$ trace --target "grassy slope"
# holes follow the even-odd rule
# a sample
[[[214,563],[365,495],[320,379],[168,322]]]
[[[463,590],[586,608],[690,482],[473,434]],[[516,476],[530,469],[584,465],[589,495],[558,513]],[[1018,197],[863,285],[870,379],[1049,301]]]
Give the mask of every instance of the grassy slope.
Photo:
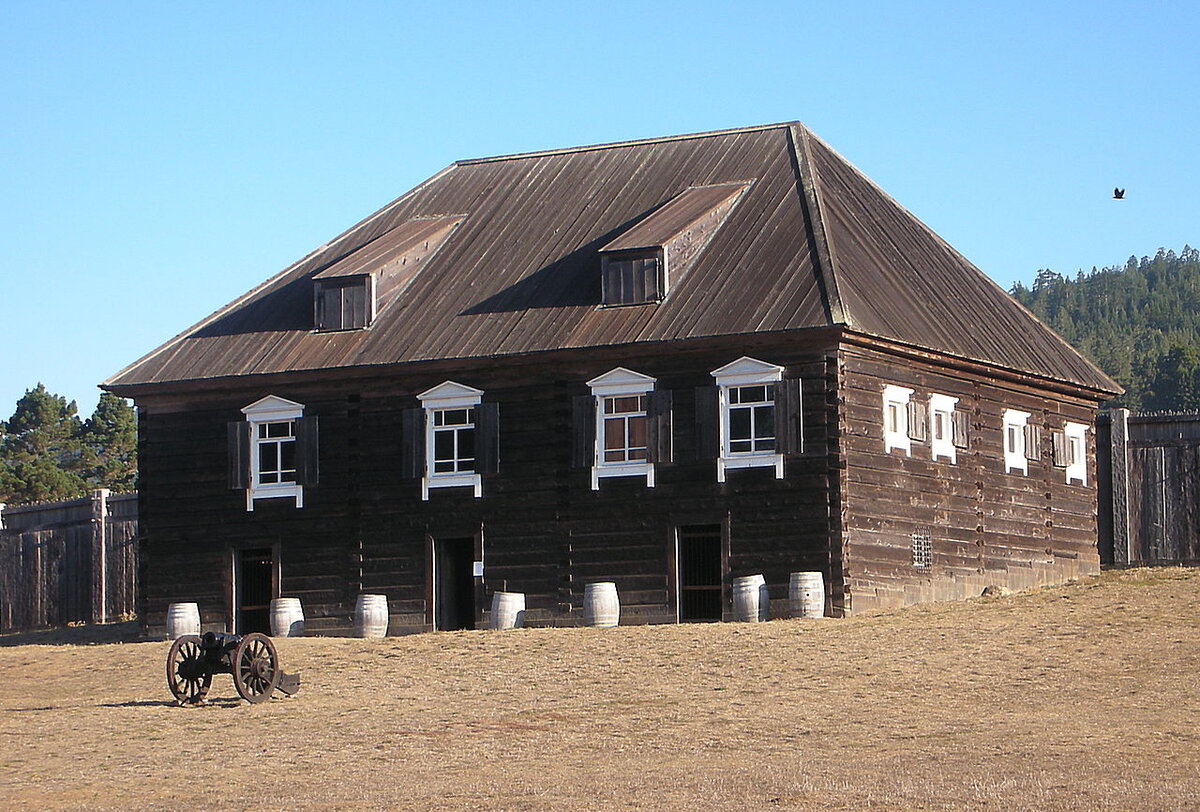
[[[1114,572],[1077,584],[1004,598],[934,605],[837,621],[448,633],[382,640],[300,639],[279,641],[284,669],[302,670],[306,686],[296,698],[253,707],[237,701],[229,677],[216,676],[209,707],[181,709],[169,706],[162,672],[166,643],[0,646],[0,806],[144,807],[156,803],[195,806],[201,795],[218,806],[552,809],[648,808],[1194,808],[1200,805],[1200,569]]]

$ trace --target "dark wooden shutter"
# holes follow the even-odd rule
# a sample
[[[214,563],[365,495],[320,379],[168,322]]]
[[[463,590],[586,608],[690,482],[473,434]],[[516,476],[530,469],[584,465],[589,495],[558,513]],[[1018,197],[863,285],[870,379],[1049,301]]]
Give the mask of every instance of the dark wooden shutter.
[[[572,401],[572,468],[589,468],[593,465],[594,457],[595,433],[595,397],[591,395],[580,395],[574,397]]]
[[[719,412],[718,386],[707,386],[695,388],[695,446],[697,459],[716,459],[720,453]]]
[[[498,471],[499,457],[499,426],[498,403],[493,402],[479,403],[475,408],[477,472],[481,474],[493,474]]]
[[[907,405],[908,429],[908,437],[914,441],[925,442],[928,438],[929,421],[928,416],[928,407],[926,403],[910,400]]]
[[[404,409],[401,415],[402,452],[401,457],[401,471],[403,478],[418,479],[424,476],[425,468],[425,437],[424,410],[420,408]]]
[[[1037,461],[1041,459],[1041,427],[1032,424],[1028,424],[1024,427],[1025,439],[1025,456],[1028,461]]]
[[[776,452],[788,455],[796,455],[803,452],[802,412],[802,387],[800,379],[784,379],[775,384],[775,404],[774,408],[775,424]]]
[[[318,430],[318,418],[313,416],[299,418],[295,421],[296,447],[296,480],[298,484],[305,486],[314,486],[318,484],[319,477],[318,462],[319,451]]]
[[[672,462],[673,456],[672,429],[673,425],[672,404],[672,391],[657,389],[648,394],[647,401],[647,458],[652,463],[663,464]]]
[[[250,487],[250,462],[251,424],[244,420],[227,423],[229,476],[229,488],[235,490],[242,490]]]
[[[966,412],[957,410],[952,412],[951,427],[954,447],[964,449],[969,448],[969,418]]]
[[[1053,451],[1053,463],[1056,467],[1065,468],[1073,463],[1073,448],[1064,431],[1056,431],[1051,431]]]

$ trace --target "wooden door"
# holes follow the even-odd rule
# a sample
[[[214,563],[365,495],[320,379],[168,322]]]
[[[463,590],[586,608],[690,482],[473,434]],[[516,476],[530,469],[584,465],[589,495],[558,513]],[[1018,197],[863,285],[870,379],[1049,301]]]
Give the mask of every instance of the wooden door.
[[[275,565],[273,552],[270,548],[243,550],[238,553],[237,592],[236,600],[238,609],[236,633],[244,635],[253,632],[270,633],[270,601],[275,595]]]
[[[433,544],[434,564],[434,625],[437,630],[475,629],[476,618],[475,586],[473,568],[475,539],[469,538],[436,539]]]
[[[677,550],[676,565],[677,569],[680,622],[721,621],[724,602],[723,597],[724,562],[721,525],[714,524],[679,527],[677,535]]]

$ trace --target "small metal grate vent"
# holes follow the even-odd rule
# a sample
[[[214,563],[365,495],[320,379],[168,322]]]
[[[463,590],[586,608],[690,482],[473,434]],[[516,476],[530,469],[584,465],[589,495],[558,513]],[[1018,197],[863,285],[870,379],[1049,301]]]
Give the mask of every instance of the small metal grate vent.
[[[926,532],[911,534],[912,557],[913,565],[918,568],[929,568],[932,564],[932,549],[930,535]]]

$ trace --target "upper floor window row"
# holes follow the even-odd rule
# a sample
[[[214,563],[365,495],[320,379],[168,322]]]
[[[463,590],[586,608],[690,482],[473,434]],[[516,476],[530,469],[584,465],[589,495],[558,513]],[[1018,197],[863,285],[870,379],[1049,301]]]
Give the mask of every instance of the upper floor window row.
[[[801,380],[785,377],[783,367],[744,357],[710,373],[717,384],[695,390],[695,429],[696,459],[715,459],[718,482],[725,482],[728,469],[767,467],[782,479],[784,457],[803,452]],[[656,467],[674,461],[674,392],[660,387],[653,377],[620,367],[587,382],[591,394],[578,396],[574,402],[572,459],[575,467],[590,469],[592,489],[599,489],[602,478],[642,477],[647,487],[655,487]],[[437,488],[469,488],[480,498],[486,474],[499,471],[499,404],[484,400],[484,391],[448,380],[417,395],[421,405],[400,412],[401,449],[399,467],[404,477],[420,480],[423,500]],[[246,490],[249,511],[257,499],[290,496],[302,507],[304,486],[317,484],[317,419],[304,416],[304,405],[270,395],[244,409],[246,420],[230,424],[231,488]]]
[[[929,443],[931,460],[943,459],[956,464],[958,450],[969,448],[969,419],[965,411],[958,409],[958,398],[936,393],[930,394],[927,399],[917,399],[913,389],[894,385],[884,385],[881,412],[885,452],[900,451],[911,457],[913,443]],[[1009,408],[1001,414],[1003,466],[1006,473],[1028,474],[1028,462],[1042,460],[1043,427],[1030,422],[1031,413]],[[1086,425],[1067,421],[1062,429],[1051,431],[1053,466],[1064,469],[1066,482],[1087,485]]]

